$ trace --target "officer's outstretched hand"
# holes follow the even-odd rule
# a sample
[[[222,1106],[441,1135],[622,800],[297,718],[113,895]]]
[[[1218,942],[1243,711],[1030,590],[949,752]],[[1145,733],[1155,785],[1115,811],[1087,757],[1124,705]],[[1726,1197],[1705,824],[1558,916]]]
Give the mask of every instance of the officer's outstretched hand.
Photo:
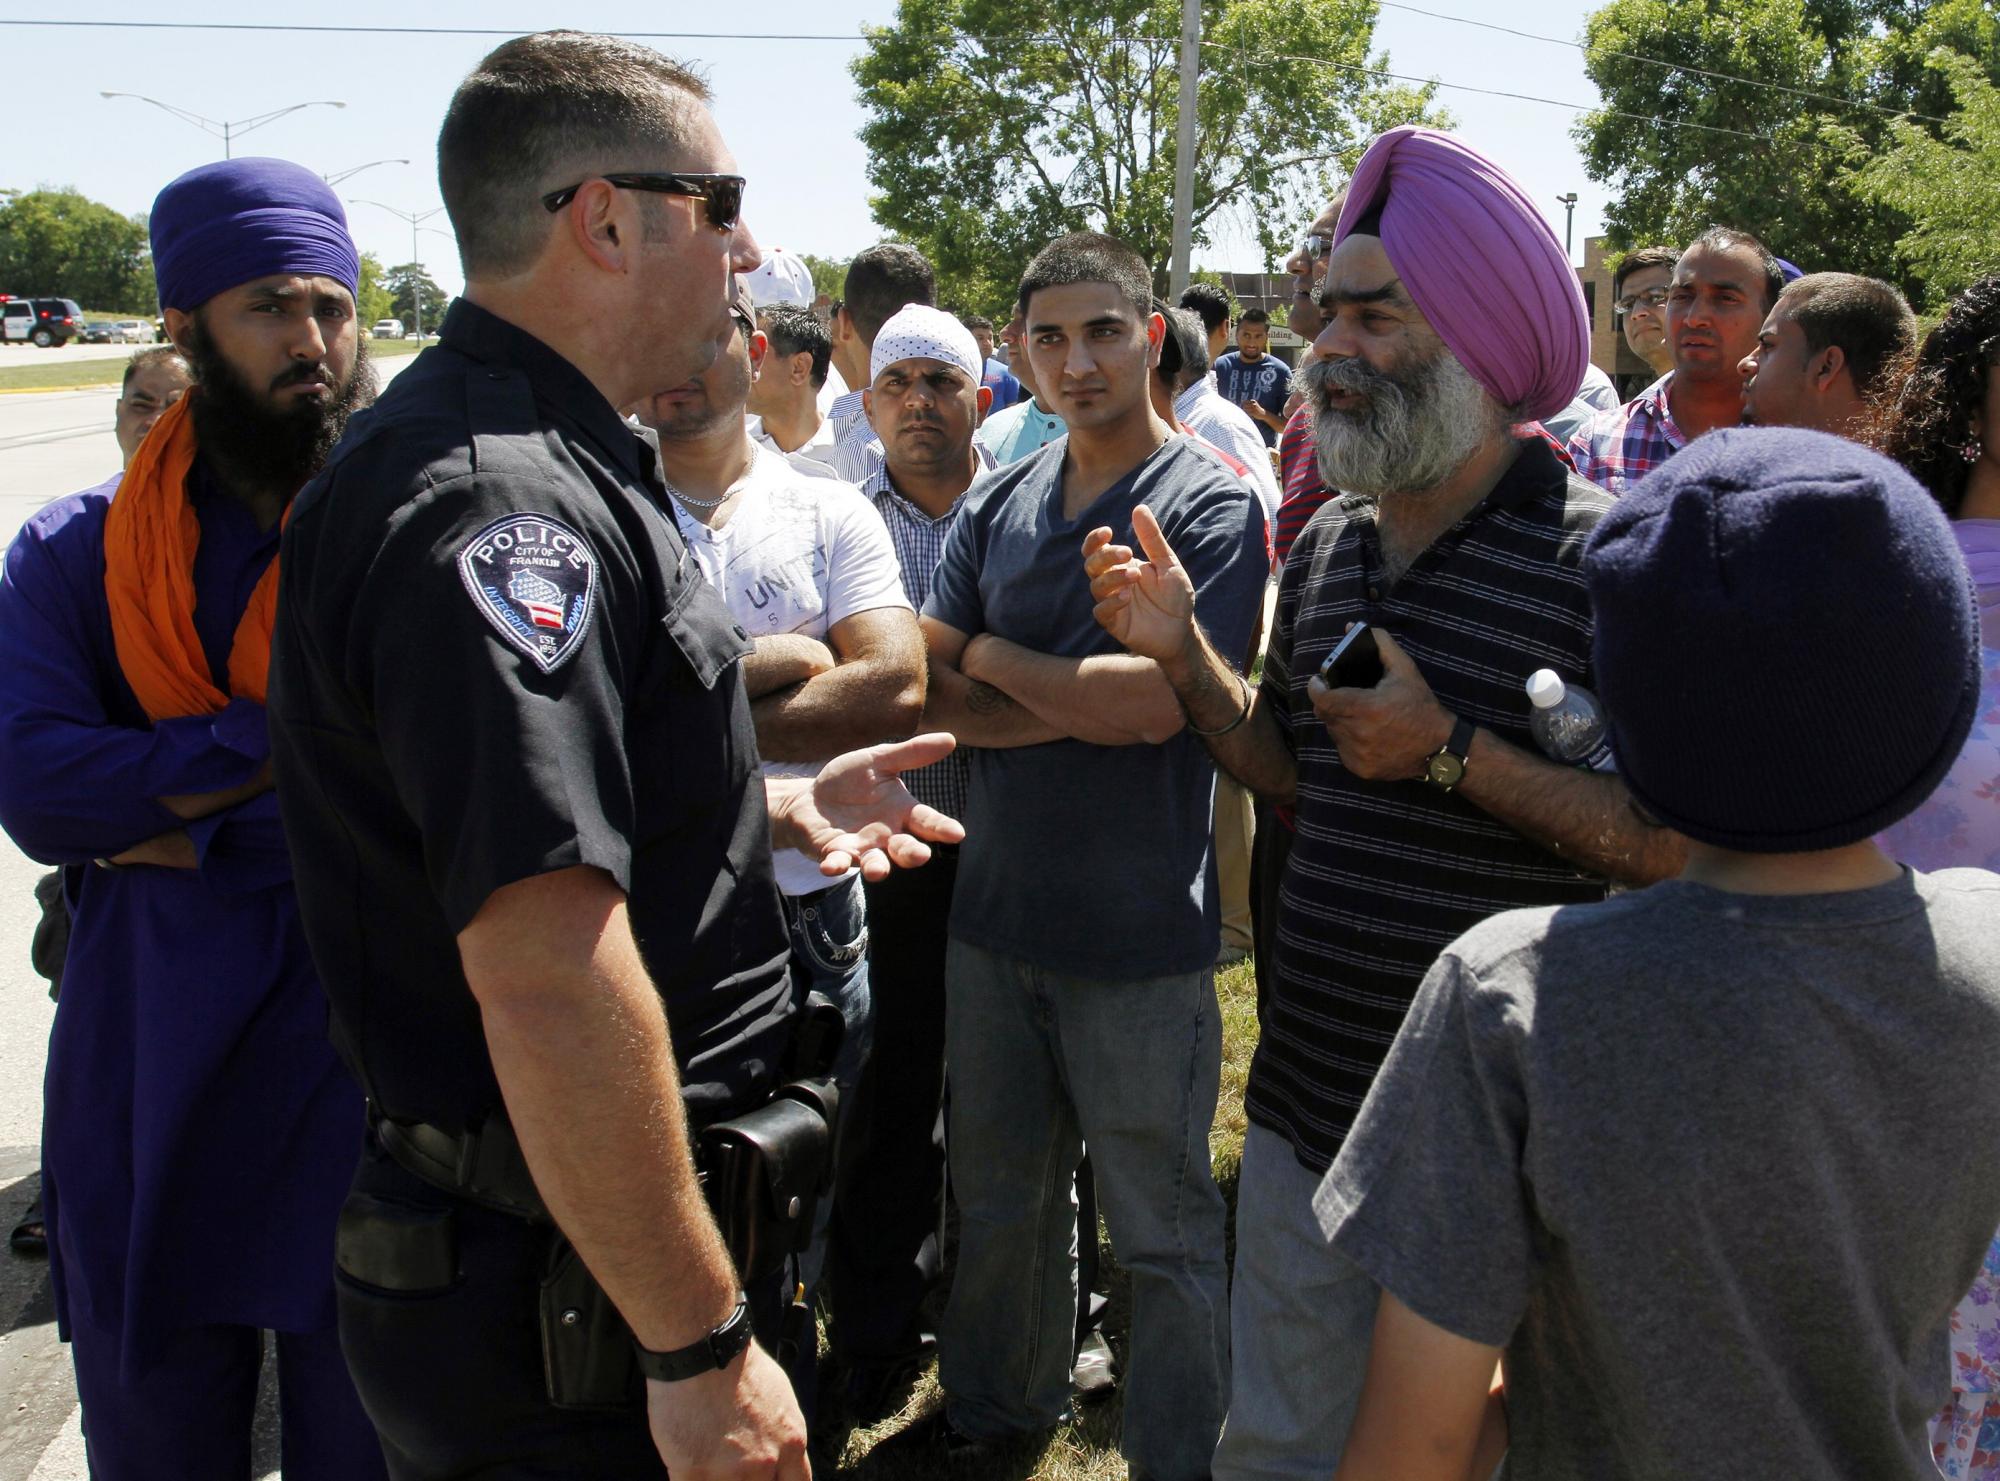
[[[648,1418],[653,1441],[673,1481],[811,1481],[804,1420],[788,1377],[760,1345],[754,1342],[726,1368],[674,1383],[647,1382]]]
[[[915,868],[929,860],[931,842],[958,843],[966,833],[960,822],[916,800],[902,783],[901,774],[941,761],[956,747],[953,735],[935,733],[846,753],[826,763],[814,779],[770,779],[768,786],[774,848],[794,848],[819,862],[822,873],[834,877],[856,867],[868,881],[886,879],[894,867]]]

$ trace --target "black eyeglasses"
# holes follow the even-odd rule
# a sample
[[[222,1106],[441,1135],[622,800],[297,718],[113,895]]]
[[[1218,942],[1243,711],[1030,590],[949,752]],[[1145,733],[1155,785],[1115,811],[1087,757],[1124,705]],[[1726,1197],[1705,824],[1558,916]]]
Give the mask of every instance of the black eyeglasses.
[[[741,175],[702,173],[607,173],[590,178],[601,178],[616,188],[699,198],[705,202],[708,223],[721,230],[734,230],[739,220],[746,181]],[[572,201],[587,180],[542,196],[542,203],[550,213],[557,213]]]

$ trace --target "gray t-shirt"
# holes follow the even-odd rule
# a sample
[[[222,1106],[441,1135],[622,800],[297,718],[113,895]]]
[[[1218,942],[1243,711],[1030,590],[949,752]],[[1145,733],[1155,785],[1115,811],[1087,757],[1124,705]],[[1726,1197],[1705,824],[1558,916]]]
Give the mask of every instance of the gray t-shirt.
[[[2000,1121],[1953,1065],[2000,1065],[2000,875],[1954,869],[1848,893],[1779,897],[1728,894],[1678,880],[1593,905],[1507,912],[1464,934],[1429,973],[1384,1069],[1314,1203],[1331,1242],[1419,1315],[1469,1340],[1506,1347],[1513,1481],[1804,1477],[1886,1481],[1933,1476],[1925,1423],[1949,1390],[1948,1315],[1970,1284],[2000,1218]]]
[[[1035,746],[974,749],[951,933],[975,945],[1062,973],[1124,981],[1191,972],[1212,964],[1220,943],[1210,846],[1213,767],[1201,740],[1184,730],[1161,745],[1104,746],[1068,739]],[[972,636],[985,632],[1048,655],[1079,657],[1124,651],[1097,621],[1081,552],[1085,534],[1102,524],[1136,549],[1130,512],[1146,502],[1195,586],[1197,615],[1220,652],[1234,660],[1246,650],[1269,571],[1261,503],[1217,458],[1184,438],[1172,438],[1072,520],[1063,519],[1061,485],[1067,438],[976,482],[947,541],[924,614]]]

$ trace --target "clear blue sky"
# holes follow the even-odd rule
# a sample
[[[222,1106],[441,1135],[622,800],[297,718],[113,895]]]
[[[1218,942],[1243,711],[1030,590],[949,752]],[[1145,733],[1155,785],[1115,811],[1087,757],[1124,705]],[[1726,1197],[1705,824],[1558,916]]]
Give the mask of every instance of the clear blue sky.
[[[326,174],[387,156],[412,160],[368,170],[340,186],[358,242],[388,265],[410,258],[410,227],[365,199],[417,212],[439,204],[434,167],[435,131],[456,82],[499,37],[422,37],[50,29],[5,25],[10,59],[0,107],[0,188],[67,184],[125,211],[143,211],[166,180],[221,153],[221,141],[142,102],[101,99],[105,90],[147,94],[216,119],[242,119],[309,98],[339,99],[345,109],[311,108],[271,123],[240,140],[237,153],[280,154]],[[651,43],[703,66],[715,87],[718,120],[751,183],[745,210],[762,243],[843,258],[878,238],[867,208],[866,157],[855,135],[863,120],[846,67],[859,42],[688,39]],[[357,0],[339,6],[280,10],[242,0],[214,0],[181,10],[123,0],[29,0],[0,10],[0,20],[71,19],[458,26],[525,31],[557,25],[631,33],[666,30],[849,33],[892,16],[895,0],[766,0],[758,5],[641,4],[604,0],[583,8],[506,0],[416,6]],[[1375,37],[1398,72],[1588,104],[1596,100],[1577,51],[1385,7]],[[1597,229],[1604,193],[1585,178],[1568,131],[1576,116],[1566,109],[1445,89],[1440,94],[1466,136],[1515,172],[1561,234],[1560,194],[1577,190],[1576,252]],[[1418,0],[1428,9],[1575,40],[1591,7],[1580,0],[1518,0],[1503,13],[1473,0]],[[1196,252],[1196,265],[1252,271],[1263,267],[1251,232],[1225,223],[1214,246]],[[446,289],[460,287],[455,254],[447,236],[420,234],[418,254]]]

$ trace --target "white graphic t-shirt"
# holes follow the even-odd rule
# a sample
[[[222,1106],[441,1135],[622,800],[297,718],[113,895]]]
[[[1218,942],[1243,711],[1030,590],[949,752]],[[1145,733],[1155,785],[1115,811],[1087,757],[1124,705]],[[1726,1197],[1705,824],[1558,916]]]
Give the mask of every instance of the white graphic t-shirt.
[[[831,626],[858,613],[883,608],[910,610],[893,546],[881,517],[852,484],[799,472],[780,454],[757,444],[751,469],[733,491],[740,495],[725,524],[715,529],[696,521],[677,500],[672,501],[683,539],[709,582],[721,593],[732,616],[752,638],[796,633],[825,642]],[[795,850],[782,850],[774,860],[778,885],[787,895],[811,894],[832,882]],[[766,776],[812,776],[820,767],[811,762],[765,762]]]

